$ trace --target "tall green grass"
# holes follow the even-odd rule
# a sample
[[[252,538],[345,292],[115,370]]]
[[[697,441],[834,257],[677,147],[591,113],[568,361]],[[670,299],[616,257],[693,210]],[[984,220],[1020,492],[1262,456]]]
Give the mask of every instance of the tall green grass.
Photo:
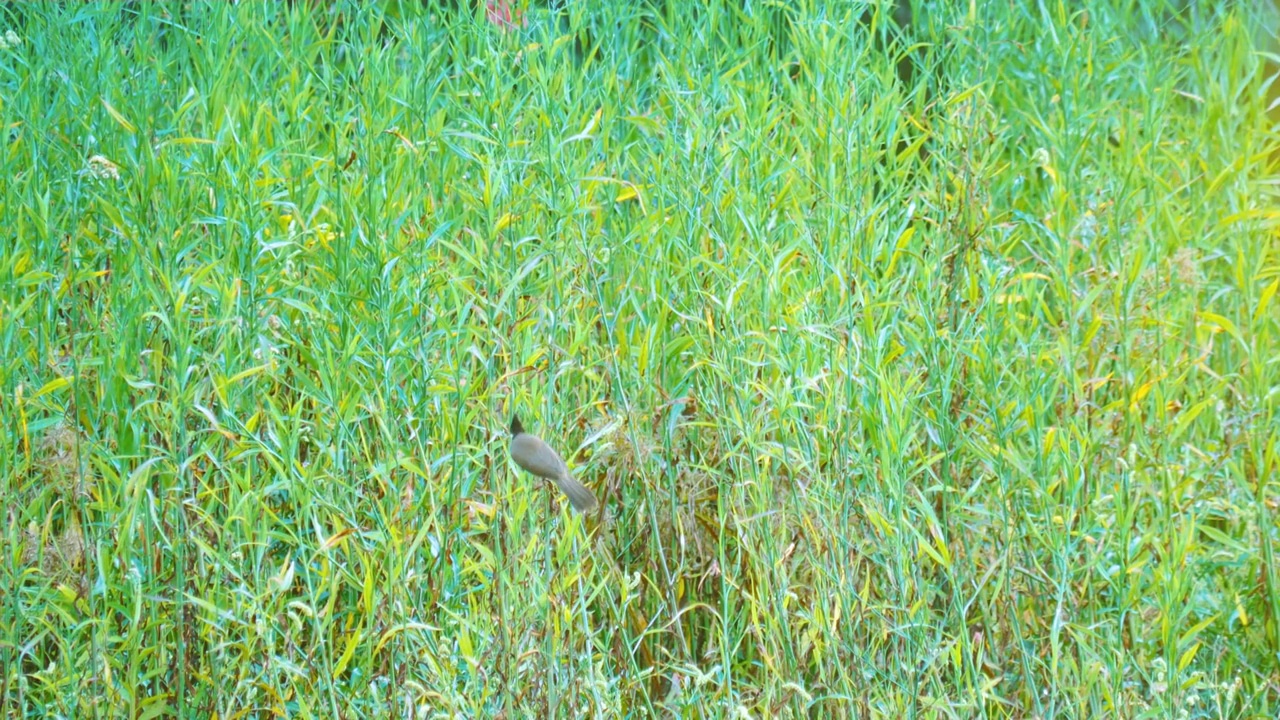
[[[887,8],[855,2],[617,2],[528,9],[529,27],[509,34],[466,12],[434,7],[250,3],[9,5],[1,13],[0,116],[0,487],[7,501],[0,566],[0,714],[16,717],[631,717],[1268,718],[1280,711],[1278,411],[1276,134],[1266,110],[1265,15],[1257,6],[1086,2],[936,3],[899,33]],[[505,427],[517,410],[606,502],[605,516],[584,518],[507,460]]]

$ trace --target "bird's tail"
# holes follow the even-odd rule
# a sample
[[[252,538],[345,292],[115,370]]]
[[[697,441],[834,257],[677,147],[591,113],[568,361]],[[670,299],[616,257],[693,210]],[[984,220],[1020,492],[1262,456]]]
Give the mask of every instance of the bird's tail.
[[[597,501],[593,493],[586,487],[572,478],[567,476],[555,480],[558,487],[568,498],[576,510],[583,513],[589,513],[597,507]]]

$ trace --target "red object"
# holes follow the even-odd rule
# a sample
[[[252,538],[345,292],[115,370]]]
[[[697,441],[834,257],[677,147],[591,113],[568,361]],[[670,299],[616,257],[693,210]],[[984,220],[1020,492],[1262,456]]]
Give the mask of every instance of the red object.
[[[527,21],[523,14],[523,11],[518,9],[513,11],[510,0],[486,0],[486,19],[491,23],[506,30],[515,29],[518,23],[521,27],[527,26]]]

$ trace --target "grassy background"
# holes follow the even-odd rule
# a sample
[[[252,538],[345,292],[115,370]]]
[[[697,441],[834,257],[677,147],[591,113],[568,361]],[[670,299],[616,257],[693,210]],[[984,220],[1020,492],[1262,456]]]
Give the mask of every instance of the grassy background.
[[[493,716],[872,717],[1274,717],[1280,709],[1278,219],[1262,40],[1273,15],[1257,4],[1179,8],[1147,2],[972,2],[921,8],[900,38],[886,9],[855,2],[648,4],[620,0],[529,10],[527,29],[509,34],[455,9],[269,4],[7,6],[0,14],[0,179],[0,486],[6,499],[0,572],[0,713],[10,717]],[[607,502],[607,518],[581,518],[507,459],[505,426],[517,410]],[[905,47],[916,72],[896,72]]]

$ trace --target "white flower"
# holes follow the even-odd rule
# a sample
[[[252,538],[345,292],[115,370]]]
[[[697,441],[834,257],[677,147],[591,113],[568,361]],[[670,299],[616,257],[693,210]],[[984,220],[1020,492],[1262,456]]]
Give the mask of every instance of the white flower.
[[[118,181],[120,177],[119,172],[119,166],[114,163],[102,155],[93,155],[88,159],[86,167],[78,172],[79,175],[86,176],[96,180],[111,180]]]

